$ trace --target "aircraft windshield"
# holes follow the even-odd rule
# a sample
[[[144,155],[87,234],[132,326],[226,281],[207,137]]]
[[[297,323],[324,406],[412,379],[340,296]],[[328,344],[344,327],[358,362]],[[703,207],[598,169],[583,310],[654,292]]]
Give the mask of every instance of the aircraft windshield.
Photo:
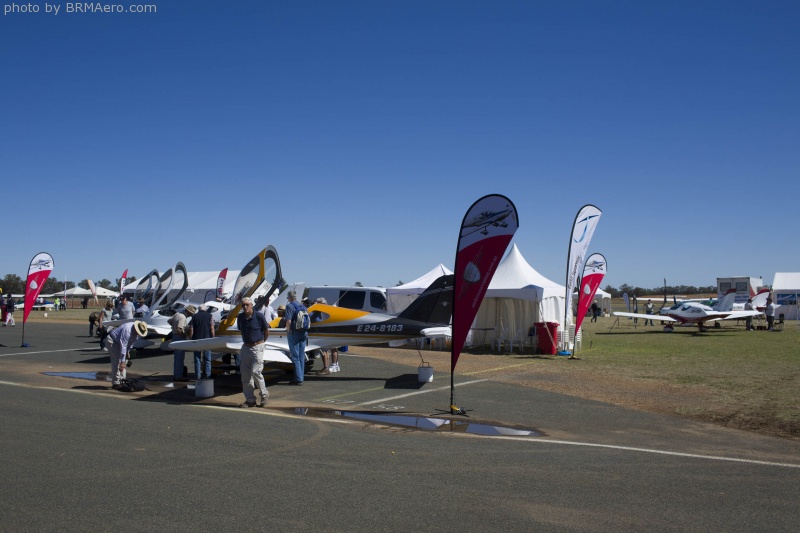
[[[153,270],[147,275],[146,282],[140,282],[134,294],[134,301],[138,301],[140,297],[146,302],[150,302],[150,299],[158,288],[159,280],[159,275],[157,270]]]

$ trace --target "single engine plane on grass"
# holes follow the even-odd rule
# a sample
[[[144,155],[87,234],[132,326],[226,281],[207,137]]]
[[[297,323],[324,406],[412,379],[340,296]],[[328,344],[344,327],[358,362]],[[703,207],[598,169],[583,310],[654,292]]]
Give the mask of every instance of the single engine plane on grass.
[[[321,349],[346,345],[359,345],[422,337],[437,337],[451,334],[449,325],[452,314],[452,297],[454,275],[440,277],[405,310],[398,315],[366,312],[322,304],[314,304],[308,309],[312,320],[305,354]],[[263,250],[242,270],[234,288],[232,302],[235,306],[221,324],[217,336],[209,339],[176,341],[169,344],[169,348],[189,351],[210,350],[216,354],[226,354],[238,353],[242,346],[241,336],[236,327],[236,320],[241,308],[241,298],[252,296],[266,282],[270,288],[264,294],[271,294],[280,280],[280,265],[276,250],[270,246]],[[265,343],[264,357],[265,364],[289,369],[291,363],[285,328],[278,328],[279,318],[271,322],[270,336]],[[256,310],[260,311],[266,299],[256,303]]]
[[[676,307],[670,308],[667,313],[662,315],[621,312],[614,312],[614,316],[654,320],[665,322],[664,332],[673,332],[673,323],[686,324],[697,324],[700,331],[707,331],[706,323],[714,323],[719,328],[718,321],[745,318],[759,315],[760,311],[732,311],[736,291],[732,289],[712,307],[694,301],[686,301]]]

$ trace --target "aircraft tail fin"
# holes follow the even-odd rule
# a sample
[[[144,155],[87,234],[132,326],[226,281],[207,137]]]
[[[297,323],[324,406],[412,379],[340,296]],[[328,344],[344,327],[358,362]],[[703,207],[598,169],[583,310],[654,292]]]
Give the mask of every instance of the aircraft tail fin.
[[[448,325],[452,317],[454,284],[455,276],[451,274],[442,276],[437,279],[404,310],[397,317],[431,324]]]
[[[713,308],[716,311],[724,312],[733,310],[733,305],[735,301],[736,293],[736,289],[729,289],[725,294],[718,302]]]
[[[758,291],[758,292],[753,298],[752,304],[755,310],[763,311],[766,307],[766,302],[771,293],[771,289],[766,287]]]

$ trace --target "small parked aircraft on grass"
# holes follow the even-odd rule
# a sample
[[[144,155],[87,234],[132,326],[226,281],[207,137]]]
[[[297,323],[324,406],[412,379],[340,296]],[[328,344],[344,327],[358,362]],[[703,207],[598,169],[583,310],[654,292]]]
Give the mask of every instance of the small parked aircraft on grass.
[[[665,322],[664,332],[673,332],[672,323],[687,324],[697,324],[700,331],[707,331],[706,324],[726,320],[745,318],[759,315],[760,311],[733,311],[732,308],[735,297],[735,290],[731,289],[713,308],[698,302],[690,301],[684,302],[667,310],[667,314],[659,315],[653,315],[623,312],[614,312],[614,316],[654,320]]]
[[[361,311],[321,304],[314,304],[308,309],[312,320],[306,350],[307,354],[316,350],[345,345],[367,344],[421,337],[435,337],[451,334],[449,324],[452,313],[452,298],[454,275],[440,277],[405,310],[397,316],[386,314]],[[221,324],[217,336],[209,339],[176,341],[169,344],[169,348],[189,351],[208,350],[217,353],[238,353],[242,346],[242,340],[236,324],[242,298],[253,295],[265,282],[270,288],[264,294],[271,294],[280,279],[280,267],[277,252],[270,246],[263,250],[242,270],[234,288],[233,299],[235,306]],[[265,342],[264,363],[286,368],[291,363],[285,329],[278,328],[279,318],[271,322],[270,336]],[[264,299],[256,303],[256,310],[260,310],[264,303]]]

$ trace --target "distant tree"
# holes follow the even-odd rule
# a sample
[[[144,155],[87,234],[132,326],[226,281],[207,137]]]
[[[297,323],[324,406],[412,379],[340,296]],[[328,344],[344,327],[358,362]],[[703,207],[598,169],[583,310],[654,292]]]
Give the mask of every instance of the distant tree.
[[[609,285],[606,286],[604,290],[611,295],[612,298],[616,298],[620,296],[620,292],[614,287],[609,284]]]
[[[360,281],[356,281],[355,283],[355,287],[363,287],[363,285]]]
[[[629,295],[630,296],[634,288],[627,284],[622,284],[619,288],[620,293],[628,293]]]
[[[64,290],[63,284],[53,277],[49,277],[46,281],[42,289],[42,294],[52,294]]]
[[[400,286],[404,284],[405,283],[401,280],[399,280],[396,285],[396,286]]]
[[[25,287],[25,281],[19,276],[15,274],[7,274],[0,282],[4,294],[15,294],[24,293]]]
[[[126,286],[130,285],[138,279],[134,276],[129,276],[126,280]],[[115,278],[116,284],[112,289],[118,292],[120,290],[120,286],[121,278]]]
[[[85,280],[80,281],[78,285],[81,288],[86,290],[90,290],[89,289],[88,279],[83,279]]]
[[[112,283],[109,279],[104,278],[97,283],[97,286],[110,290],[112,287]]]

